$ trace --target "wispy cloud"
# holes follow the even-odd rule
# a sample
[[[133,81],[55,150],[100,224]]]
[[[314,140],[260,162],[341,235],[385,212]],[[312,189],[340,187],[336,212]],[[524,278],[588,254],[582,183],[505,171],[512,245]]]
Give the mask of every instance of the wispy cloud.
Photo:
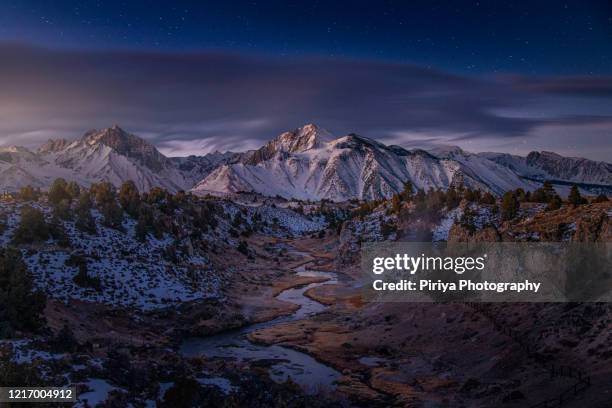
[[[350,132],[414,147],[418,143],[455,143],[472,150],[488,150],[502,146],[559,146],[558,139],[550,129],[568,129],[564,133],[574,132],[581,139],[575,144],[575,154],[601,158],[602,138],[593,136],[595,128],[599,134],[612,131],[612,77],[573,77],[565,78],[509,76],[483,79],[463,76],[415,65],[354,60],[334,60],[319,58],[287,59],[208,52],[176,53],[50,50],[12,44],[0,45],[0,144],[36,145],[50,137],[76,138],[88,129],[106,127],[116,123],[130,131],[151,140],[167,154],[198,154],[213,150],[243,150],[252,148],[284,131],[313,121],[339,135]]]

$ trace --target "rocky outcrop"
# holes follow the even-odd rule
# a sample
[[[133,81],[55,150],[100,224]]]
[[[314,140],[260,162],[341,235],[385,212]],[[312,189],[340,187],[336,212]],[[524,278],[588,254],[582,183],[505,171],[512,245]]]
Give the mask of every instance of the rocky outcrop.
[[[455,223],[450,229],[448,242],[495,242],[499,241],[510,242],[524,242],[528,241],[549,242],[571,241],[576,242],[612,242],[612,230],[610,216],[612,212],[612,202],[603,203],[584,205],[575,207],[565,206],[558,210],[552,211],[541,210],[532,215],[525,215],[521,218],[505,222],[497,227],[489,225],[481,229],[476,229],[470,226]]]
[[[495,242],[502,241],[502,237],[498,230],[494,226],[489,226],[477,231],[474,230],[464,225],[456,223],[452,226],[449,233],[448,241],[449,243],[470,242]]]

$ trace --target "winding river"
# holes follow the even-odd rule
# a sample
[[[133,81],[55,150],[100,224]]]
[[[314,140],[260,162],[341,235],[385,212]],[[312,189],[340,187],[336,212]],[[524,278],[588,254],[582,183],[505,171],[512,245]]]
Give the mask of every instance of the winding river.
[[[301,307],[291,315],[279,317],[270,321],[251,325],[235,330],[204,338],[194,338],[186,340],[181,347],[181,353],[189,357],[198,356],[230,358],[240,361],[270,361],[270,377],[278,383],[286,381],[289,377],[307,391],[315,392],[317,388],[321,386],[327,389],[334,389],[336,380],[340,377],[340,373],[330,367],[319,362],[307,354],[279,345],[261,345],[250,342],[247,338],[248,334],[259,329],[270,327],[285,322],[299,320],[318,313],[324,310],[326,306],[303,295],[307,290],[319,286],[337,283],[337,277],[334,273],[312,270],[303,265],[294,269],[298,276],[321,277],[327,278],[325,282],[313,283],[302,287],[286,289],[277,295],[277,299],[299,305]],[[298,255],[304,254],[293,251]]]

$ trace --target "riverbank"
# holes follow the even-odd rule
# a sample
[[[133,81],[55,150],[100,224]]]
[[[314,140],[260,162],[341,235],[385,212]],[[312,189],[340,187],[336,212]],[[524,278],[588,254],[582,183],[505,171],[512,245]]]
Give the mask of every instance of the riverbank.
[[[181,346],[180,351],[186,357],[204,356],[208,359],[218,358],[267,368],[270,378],[278,382],[284,382],[290,379],[308,392],[323,389],[330,391],[335,390],[337,380],[341,377],[340,373],[309,355],[298,350],[277,345],[263,345],[250,341],[250,334],[258,330],[275,326],[286,321],[300,321],[306,317],[315,316],[325,310],[326,306],[305,296],[303,292],[318,287],[338,283],[334,273],[311,270],[307,266],[314,260],[309,255],[295,251],[289,251],[298,258],[291,265],[294,272],[294,279],[287,279],[282,283],[273,285],[276,294],[273,300],[291,305],[294,311],[290,314],[278,314],[276,318],[258,323],[244,326],[239,329],[221,333],[213,336],[186,339]]]

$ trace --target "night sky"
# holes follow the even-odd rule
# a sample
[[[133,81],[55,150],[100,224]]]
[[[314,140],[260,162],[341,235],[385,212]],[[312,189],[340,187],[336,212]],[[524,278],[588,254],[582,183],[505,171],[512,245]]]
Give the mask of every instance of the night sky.
[[[612,151],[612,2],[523,2],[294,1],[148,2],[4,1],[0,0],[0,144],[34,146],[51,137],[75,138],[87,130],[117,124],[152,141],[168,155],[200,154],[216,149],[246,150],[284,131],[313,121],[338,136],[351,132],[410,147],[441,143],[458,145],[472,151],[492,150],[523,154],[532,150],[552,150],[564,154],[610,161]]]

